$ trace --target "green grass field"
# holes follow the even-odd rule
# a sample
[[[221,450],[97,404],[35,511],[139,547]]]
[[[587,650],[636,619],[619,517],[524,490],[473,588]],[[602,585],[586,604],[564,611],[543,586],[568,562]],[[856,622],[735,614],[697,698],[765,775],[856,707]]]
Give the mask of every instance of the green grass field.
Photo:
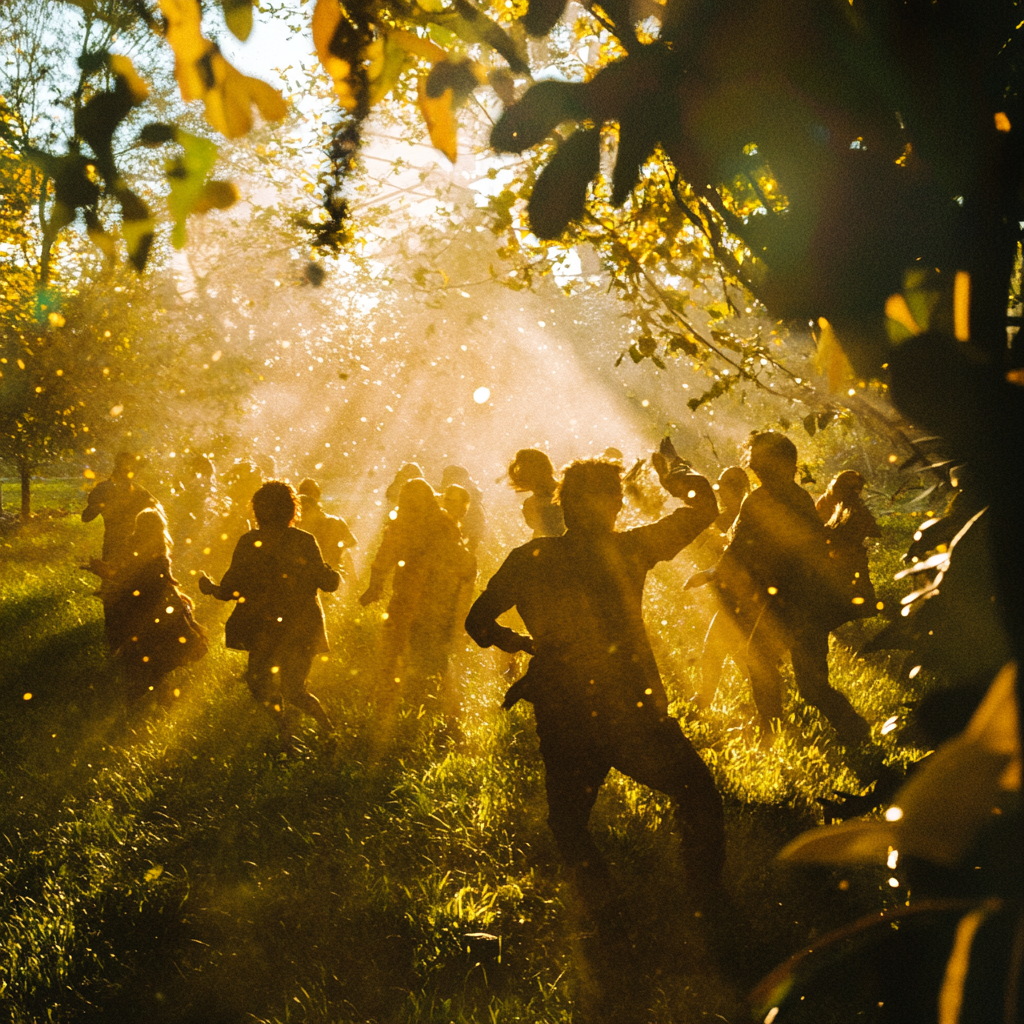
[[[13,1022],[382,1022],[547,1022],[630,1019],[664,1022],[749,1021],[745,993],[770,968],[823,931],[907,897],[885,883],[891,871],[811,871],[781,867],[772,858],[786,841],[821,820],[813,799],[854,784],[816,713],[794,703],[790,728],[770,750],[755,743],[751,696],[730,667],[717,703],[704,715],[686,709],[706,614],[699,600],[679,597],[683,566],[661,566],[648,585],[648,616],[670,694],[726,795],[730,886],[737,914],[726,934],[697,916],[681,870],[665,801],[619,776],[608,779],[591,824],[619,885],[630,948],[621,960],[609,956],[563,880],[545,823],[542,769],[528,705],[508,714],[498,709],[503,685],[493,654],[468,648],[456,656],[466,695],[464,742],[453,741],[429,706],[405,707],[386,744],[374,739],[372,671],[380,615],[349,600],[328,605],[333,653],[313,671],[311,686],[343,729],[339,749],[327,752],[308,723],[296,756],[275,754],[271,727],[240,681],[245,656],[225,650],[209,604],[198,604],[216,642],[205,660],[173,677],[181,695],[173,708],[128,712],[106,655],[94,578],[78,567],[99,548],[99,524],[43,518],[0,540],[0,1002]],[[920,693],[897,683],[884,659],[865,662],[834,640],[833,679],[871,720],[880,723]],[[35,508],[82,506],[77,482],[37,485]],[[484,931],[500,937],[500,956],[466,952],[465,934]],[[631,1016],[610,1017],[597,992],[614,993]],[[877,574],[884,596],[895,556],[882,551]],[[916,757],[889,738],[894,759]]]

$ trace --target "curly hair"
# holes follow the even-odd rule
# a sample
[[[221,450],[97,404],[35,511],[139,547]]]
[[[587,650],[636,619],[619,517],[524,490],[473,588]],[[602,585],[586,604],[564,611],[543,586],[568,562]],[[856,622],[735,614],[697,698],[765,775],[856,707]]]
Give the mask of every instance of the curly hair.
[[[603,458],[594,458],[574,461],[564,468],[561,481],[557,487],[556,498],[564,509],[571,508],[587,495],[622,495],[621,475],[623,471],[621,465],[609,461]]]
[[[259,527],[288,527],[297,515],[297,497],[291,485],[284,481],[272,480],[263,484],[252,497],[252,508]]]

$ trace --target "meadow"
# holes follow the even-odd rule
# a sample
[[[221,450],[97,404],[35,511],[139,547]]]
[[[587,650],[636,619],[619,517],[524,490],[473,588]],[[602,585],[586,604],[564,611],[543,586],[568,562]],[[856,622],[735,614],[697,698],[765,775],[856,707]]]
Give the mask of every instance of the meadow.
[[[0,1004],[13,1023],[131,1021],[219,1024],[571,1021],[739,1022],[752,1020],[745,996],[764,973],[824,931],[908,898],[886,869],[793,869],[773,859],[785,842],[823,820],[815,799],[856,785],[818,714],[793,701],[786,729],[770,748],[757,742],[749,691],[730,665],[712,709],[700,713],[689,700],[707,613],[702,597],[682,594],[685,564],[660,566],[648,582],[647,617],[674,708],[725,793],[732,911],[720,922],[700,916],[685,883],[665,800],[613,773],[598,800],[591,827],[612,868],[626,938],[611,950],[571,895],[545,824],[543,773],[528,704],[503,713],[501,662],[467,642],[454,656],[465,695],[463,735],[453,737],[428,703],[402,706],[400,720],[383,731],[374,718],[373,671],[381,609],[361,609],[350,594],[327,605],[332,653],[314,668],[311,685],[341,729],[338,748],[325,748],[308,721],[296,755],[277,753],[270,725],[241,682],[244,655],[226,651],[210,604],[197,605],[215,641],[207,659],[174,675],[180,694],[172,708],[127,709],[106,653],[94,578],[79,567],[99,549],[99,525],[43,516],[0,540]],[[924,693],[928,679],[899,680],[900,656],[860,659],[854,651],[863,623],[833,638],[832,679],[872,722],[881,723]],[[874,566],[881,597],[897,600],[889,580],[914,522],[893,515]],[[36,488],[36,508],[81,508],[79,483],[51,481]],[[899,729],[884,738],[897,762],[922,753],[898,744]],[[484,580],[502,552],[496,549],[480,567]]]

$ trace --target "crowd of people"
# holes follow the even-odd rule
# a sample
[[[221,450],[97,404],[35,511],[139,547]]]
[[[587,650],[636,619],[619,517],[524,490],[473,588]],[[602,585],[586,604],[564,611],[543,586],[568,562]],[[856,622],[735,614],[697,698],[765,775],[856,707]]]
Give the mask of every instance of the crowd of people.
[[[725,468],[714,484],[693,470],[668,440],[650,457],[625,473],[619,451],[572,462],[559,473],[540,449],[520,449],[508,465],[507,483],[524,497],[521,514],[531,539],[511,551],[477,595],[477,553],[489,534],[482,492],[463,466],[447,466],[436,491],[418,464],[403,464],[385,493],[387,512],[359,603],[369,606],[385,599],[374,690],[379,721],[396,717],[401,701],[430,699],[456,733],[464,694],[449,661],[453,643],[466,633],[480,646],[507,654],[505,709],[523,700],[532,703],[545,771],[550,829],[582,892],[601,893],[607,872],[586,825],[601,786],[611,768],[674,798],[686,869],[696,890],[716,899],[725,853],[722,801],[710,772],[672,714],[645,625],[641,606],[648,571],[687,548],[698,569],[685,588],[707,587],[714,607],[704,643],[695,705],[713,702],[729,657],[749,682],[764,743],[771,743],[784,718],[783,659],[790,659],[798,694],[828,721],[862,785],[892,782],[868,722],[829,681],[829,635],[839,625],[877,611],[865,543],[881,531],[861,497],[866,480],[853,471],[840,472],[817,501],[795,481],[798,450],[782,433],[752,433],[742,465]],[[326,512],[319,483],[307,477],[295,489],[252,461],[239,460],[217,479],[210,459],[196,454],[186,464],[167,511],[135,478],[141,460],[121,452],[110,477],[91,490],[82,520],[104,519],[103,550],[89,567],[100,578],[108,644],[131,697],[173,701],[172,672],[205,656],[211,641],[171,564],[174,544],[203,596],[234,605],[224,627],[224,646],[249,653],[244,679],[254,699],[271,715],[283,751],[291,750],[301,714],[314,719],[327,747],[335,745],[334,723],[307,684],[313,661],[329,649],[321,597],[358,584],[352,553],[358,542],[345,520]],[[616,530],[625,503],[643,525]],[[514,608],[526,632],[498,624]],[[200,615],[214,628],[213,604]],[[680,505],[661,515],[667,495]]]

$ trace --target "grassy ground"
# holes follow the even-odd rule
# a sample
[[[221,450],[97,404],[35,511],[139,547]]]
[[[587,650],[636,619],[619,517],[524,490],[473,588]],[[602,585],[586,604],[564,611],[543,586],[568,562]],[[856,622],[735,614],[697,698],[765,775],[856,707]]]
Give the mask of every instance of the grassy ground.
[[[777,866],[772,857],[786,841],[820,820],[813,799],[853,783],[817,714],[793,704],[790,730],[769,750],[754,743],[750,696],[730,668],[718,703],[704,715],[688,709],[705,609],[678,597],[683,566],[660,567],[649,588],[648,613],[675,706],[725,792],[735,923],[724,932],[697,915],[684,881],[664,800],[614,775],[598,801],[592,827],[617,879],[629,940],[621,957],[610,956],[561,877],[544,818],[543,775],[529,709],[497,710],[503,683],[491,654],[468,649],[457,656],[466,692],[465,742],[455,744],[429,707],[406,707],[388,743],[375,742],[371,677],[380,615],[337,600],[328,607],[333,653],[315,668],[311,686],[343,728],[339,749],[328,753],[310,729],[296,757],[274,754],[270,727],[239,680],[245,657],[215,644],[206,660],[174,677],[181,695],[172,709],[128,713],[105,652],[93,577],[77,567],[99,547],[99,528],[70,519],[40,519],[0,540],[0,998],[14,1022],[399,1022],[613,1021],[594,992],[617,992],[635,1019],[664,1022],[749,1021],[744,995],[762,974],[813,937],[861,914],[906,898],[884,884],[890,872],[798,871]],[[833,651],[834,680],[872,720],[879,723],[916,695],[896,686],[884,660],[866,663],[837,641]],[[37,485],[36,507],[81,505],[77,483]],[[497,944],[464,937],[479,931],[500,937]]]

